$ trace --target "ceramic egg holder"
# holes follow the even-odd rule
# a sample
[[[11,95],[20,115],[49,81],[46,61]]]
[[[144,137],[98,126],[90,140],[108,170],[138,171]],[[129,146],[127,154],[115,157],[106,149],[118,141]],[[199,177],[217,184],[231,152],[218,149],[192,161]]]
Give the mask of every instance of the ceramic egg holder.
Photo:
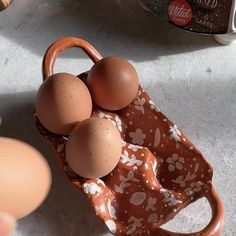
[[[105,223],[111,233],[118,235],[148,235],[171,236],[184,235],[201,236],[220,236],[223,228],[224,212],[222,204],[216,193],[212,184],[213,170],[209,163],[205,160],[200,152],[180,130],[162,113],[140,85],[137,96],[129,106],[116,112],[109,112],[94,106],[92,116],[110,120],[119,130],[123,140],[123,150],[117,167],[108,175],[100,179],[85,179],[77,175],[71,170],[66,161],[65,148],[67,137],[54,134],[45,129],[40,123],[36,116],[36,125],[40,133],[53,149],[58,162],[71,183],[85,194],[93,207],[97,216]],[[200,232],[187,234],[175,233],[164,230],[160,226],[173,218],[182,209],[202,197],[206,197],[212,209],[212,218],[209,224]],[[87,54],[94,63],[102,58],[95,48],[87,42],[81,39],[70,37],[65,37],[52,44],[46,52],[43,63],[43,76],[45,80],[53,74],[54,63],[59,54],[66,48],[79,47]],[[77,76],[86,83],[87,72]]]

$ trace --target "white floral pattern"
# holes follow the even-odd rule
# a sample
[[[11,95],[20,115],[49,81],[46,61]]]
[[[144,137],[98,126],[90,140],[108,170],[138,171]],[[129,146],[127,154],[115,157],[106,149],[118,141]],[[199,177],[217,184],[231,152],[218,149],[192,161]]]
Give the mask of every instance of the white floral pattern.
[[[151,210],[154,211],[158,208],[155,206],[155,205],[157,201],[158,200],[154,197],[155,198],[150,197],[148,200],[148,204],[145,209],[147,211]]]
[[[145,98],[140,98],[139,96],[141,95],[141,91],[138,91],[138,94],[135,100],[134,101],[135,106],[134,106],[136,110],[138,110],[142,112],[142,114],[144,114],[144,110]]]
[[[94,182],[90,183],[86,183],[83,185],[83,189],[86,194],[96,195],[94,194],[99,193],[101,192],[101,188],[95,183]]]
[[[167,158],[166,162],[169,163],[168,168],[169,171],[171,172],[175,171],[175,169],[181,170],[183,169],[184,159],[183,157],[179,157],[178,154],[174,153],[172,156],[172,157]]]
[[[170,127],[169,131],[170,135],[170,137],[169,135],[170,140],[175,140],[177,142],[181,141],[180,136],[181,138],[181,132],[178,130],[177,125],[173,124],[175,125],[172,127]]]
[[[174,195],[174,194],[169,191],[165,190],[166,189],[161,189],[160,192],[162,193],[163,197],[164,197],[163,202],[165,202],[170,206],[174,206],[180,203],[182,203],[182,201],[177,200]]]
[[[105,112],[99,111],[99,114],[98,115],[100,118],[113,119],[112,116],[109,115],[104,113]]]
[[[157,161],[155,159],[152,166],[154,174],[157,175]]]
[[[116,214],[116,208],[115,210],[114,205],[113,207],[110,200],[109,200],[107,205],[108,211],[110,215],[113,219],[117,219]]]
[[[135,155],[133,153],[129,158],[129,155],[127,151],[125,149],[123,154],[121,154],[121,163],[126,164],[128,166],[134,166],[134,165],[138,166],[142,165],[143,162],[139,160],[137,160]]]
[[[111,233],[115,234],[117,229],[116,230],[116,225],[114,221],[110,220],[106,220],[108,221],[105,221],[105,223]]]
[[[158,221],[158,217],[157,214],[150,214],[148,217],[147,221],[150,223],[156,223]]]
[[[119,131],[122,132],[122,123],[121,119],[117,116],[115,118],[116,125]]]
[[[151,110],[155,110],[156,112],[160,112],[160,110],[152,100],[149,100],[150,108]]]
[[[122,140],[121,145],[122,143],[122,147],[125,147],[127,143],[126,142]]]
[[[103,185],[105,188],[105,184],[104,181],[100,180],[102,179],[97,178],[97,183]]]
[[[146,137],[146,136],[139,127],[135,132],[130,132],[129,135],[132,139],[132,143],[140,145],[144,144],[144,140]]]
[[[93,115],[109,120],[120,132],[124,131],[121,136],[132,144],[122,141],[123,150],[121,155],[120,162],[117,167],[104,179],[105,183],[99,179],[93,179],[80,183],[76,175],[72,180],[77,178],[79,182],[75,182],[78,188],[82,183],[82,188],[95,207],[96,213],[100,215],[112,233],[132,235],[136,234],[147,235],[149,228],[160,220],[159,224],[166,219],[166,214],[172,210],[173,213],[179,209],[178,206],[183,201],[187,204],[195,198],[194,194],[205,188],[203,183],[197,180],[207,181],[207,176],[203,175],[206,166],[200,165],[202,163],[197,163],[198,155],[194,156],[195,150],[192,146],[189,156],[185,153],[184,149],[190,149],[188,140],[180,132],[175,124],[170,123],[167,118],[160,114],[158,109],[153,101],[139,91],[136,99],[124,111],[116,113],[101,111],[97,114],[96,110]],[[65,141],[62,136],[58,141],[57,137],[48,135],[45,131],[45,135],[49,139],[56,140],[54,147],[58,152],[59,157],[64,155]],[[169,171],[169,176],[164,175],[157,179],[150,177],[150,171],[155,174],[158,168],[162,168],[162,162]],[[169,145],[171,150],[176,145],[180,145],[183,140],[183,150],[174,151],[164,160],[162,156]],[[153,154],[157,157],[156,159],[150,154],[142,146],[150,147]],[[168,191],[155,181],[160,181],[163,186],[173,186]],[[128,210],[132,208],[141,210],[143,214],[141,215],[134,210]],[[163,215],[159,215],[161,207],[163,211]],[[68,176],[71,177],[67,169],[65,168]],[[163,132],[167,125],[167,131]],[[179,186],[183,188],[179,192]],[[161,187],[160,192],[157,185]],[[126,214],[124,218],[122,214]],[[122,204],[126,201],[127,204]]]
[[[119,187],[118,185],[114,185],[114,188],[115,192],[120,193],[124,193],[124,189],[132,185],[130,184],[132,183],[127,183],[130,181],[137,182],[141,181],[139,179],[135,178],[134,173],[133,171],[130,171],[127,176],[128,177],[125,177],[121,175],[119,176],[120,182],[121,180]]]
[[[201,181],[197,181],[195,184],[194,182],[189,185],[191,186],[185,189],[185,193],[190,196],[191,195],[194,193],[201,191],[203,185],[204,185]]]
[[[128,148],[134,151],[134,152],[138,152],[136,151],[140,150],[144,148],[141,146],[130,144],[129,143]]]
[[[161,137],[159,128],[157,128],[155,132],[154,145],[155,148],[158,147],[158,146],[160,143],[161,138],[159,137]]]
[[[185,177],[182,175],[178,176],[176,179],[172,179],[172,182],[175,183],[179,184],[181,187],[185,187],[186,186],[186,182],[189,181],[193,180],[196,176],[196,174],[198,171],[200,166],[199,163],[196,163],[194,169],[194,170],[191,174],[190,170]]]
[[[142,223],[141,223],[143,220],[143,218],[141,218],[139,219],[133,216],[131,216],[128,221],[128,223],[130,223],[130,225],[129,225],[130,229],[128,230],[126,234],[128,235],[132,235],[134,232],[135,234],[135,232],[137,228],[142,226]]]
[[[129,201],[132,205],[137,205],[135,206],[141,205],[144,201],[146,197],[146,193],[144,192],[136,192],[134,193],[133,193]]]
[[[113,117],[110,115],[103,113],[105,112],[99,111],[99,115],[97,115],[101,118],[105,118],[110,121],[113,125],[117,127],[120,132],[122,132],[122,122],[121,120],[117,115],[114,120]]]

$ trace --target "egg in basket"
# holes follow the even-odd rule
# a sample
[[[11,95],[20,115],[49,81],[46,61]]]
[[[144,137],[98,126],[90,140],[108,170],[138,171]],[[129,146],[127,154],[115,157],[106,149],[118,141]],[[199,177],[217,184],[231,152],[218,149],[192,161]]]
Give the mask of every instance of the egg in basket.
[[[41,135],[53,149],[57,160],[70,182],[85,194],[93,207],[97,216],[105,223],[112,234],[119,235],[147,235],[170,236],[178,235],[207,236],[220,236],[223,227],[224,213],[222,204],[216,193],[212,184],[213,169],[206,161],[200,152],[178,128],[176,124],[172,123],[159,109],[139,84],[137,74],[133,66],[127,61],[117,57],[102,57],[93,46],[84,40],[72,37],[65,37],[52,44],[46,52],[43,63],[43,75],[44,81],[39,89],[36,99],[36,110],[35,123]],[[207,197],[212,209],[212,219],[206,228],[200,232],[187,234],[175,233],[162,229],[161,225],[169,221],[182,209],[202,197]],[[59,54],[65,49],[72,47],[79,47],[87,54],[94,63],[91,70],[76,77],[67,73],[53,74],[54,63]]]

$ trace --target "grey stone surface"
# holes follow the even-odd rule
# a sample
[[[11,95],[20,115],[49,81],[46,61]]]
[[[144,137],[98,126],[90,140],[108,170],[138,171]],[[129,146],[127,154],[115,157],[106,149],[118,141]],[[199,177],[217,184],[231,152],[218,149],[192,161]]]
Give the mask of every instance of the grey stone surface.
[[[229,46],[220,46],[210,37],[187,33],[176,29],[141,10],[137,2],[133,0],[94,1],[58,0],[15,0],[12,6],[4,12],[0,13],[0,114],[4,123],[0,129],[0,135],[14,137],[29,142],[41,151],[50,163],[53,174],[53,184],[50,194],[42,206],[32,214],[19,222],[19,226],[13,236],[83,236],[110,235],[100,221],[96,218],[83,195],[71,186],[60,173],[49,149],[36,132],[33,123],[34,98],[37,89],[41,82],[41,65],[42,57],[48,45],[56,39],[65,35],[71,35],[81,37],[91,42],[104,55],[117,55],[129,59],[137,69],[142,84],[165,114],[181,127],[196,146],[201,150],[205,157],[215,167],[214,182],[217,190],[224,203],[226,214],[225,228],[223,235],[228,236],[236,235],[236,169],[236,43]],[[187,232],[202,229],[210,219],[209,207],[207,201],[198,201],[183,211],[165,227],[176,231]],[[89,69],[92,64],[86,56],[76,49],[72,49],[63,54],[56,64],[57,71],[66,71],[76,74]]]

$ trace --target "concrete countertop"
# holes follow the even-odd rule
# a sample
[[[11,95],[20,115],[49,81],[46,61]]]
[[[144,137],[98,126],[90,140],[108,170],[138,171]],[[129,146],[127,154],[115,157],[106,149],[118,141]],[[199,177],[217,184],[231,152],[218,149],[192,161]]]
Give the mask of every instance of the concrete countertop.
[[[135,0],[92,1],[60,0],[16,0],[6,11],[0,13],[0,114],[3,120],[3,124],[0,128],[0,135],[14,137],[29,142],[41,151],[50,163],[53,174],[53,184],[50,194],[42,206],[32,214],[19,222],[18,228],[13,236],[85,236],[110,235],[104,226],[94,215],[84,196],[73,188],[61,174],[48,147],[38,135],[33,123],[34,99],[36,91],[42,81],[41,74],[41,64],[43,55],[49,44],[60,37],[67,35],[77,36],[88,40],[104,55],[118,55],[131,61],[137,69],[141,83],[164,113],[179,126],[202,152],[207,160],[214,166],[214,182],[217,190],[224,203],[226,214],[224,236],[236,236],[236,130],[236,43],[229,46],[220,46],[210,37],[187,33],[179,30],[163,22],[141,9]],[[172,221],[164,227],[172,230],[184,232],[198,230],[207,224],[211,216],[208,204],[205,200],[200,200],[184,210]],[[56,64],[57,71],[65,71],[78,74],[89,69],[93,63],[78,49],[71,49],[62,55]]]

